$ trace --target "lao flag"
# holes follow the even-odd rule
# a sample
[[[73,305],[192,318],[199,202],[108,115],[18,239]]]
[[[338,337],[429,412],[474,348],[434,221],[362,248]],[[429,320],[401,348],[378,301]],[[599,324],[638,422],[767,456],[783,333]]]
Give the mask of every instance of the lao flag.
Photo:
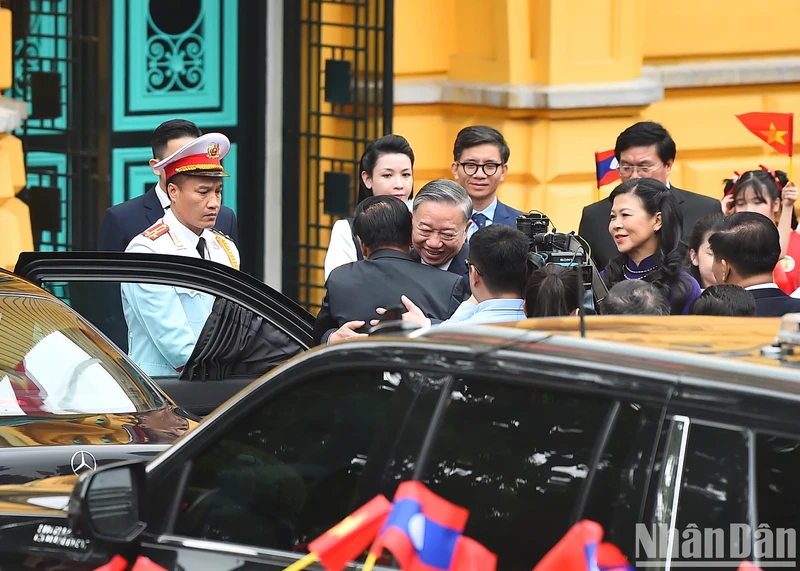
[[[612,149],[604,152],[595,152],[597,188],[604,186],[620,179],[618,170],[619,164]]]
[[[478,543],[462,536],[468,517],[468,510],[454,505],[433,493],[417,480],[401,483],[395,495],[393,508],[372,550],[372,554],[378,554],[385,548],[393,554],[403,571],[450,571],[458,562],[459,568],[489,570],[495,569],[496,558]]]
[[[601,525],[593,521],[585,520],[573,525],[562,539],[553,547],[535,567],[533,571],[635,571],[617,547],[608,543],[601,543],[604,531]]]

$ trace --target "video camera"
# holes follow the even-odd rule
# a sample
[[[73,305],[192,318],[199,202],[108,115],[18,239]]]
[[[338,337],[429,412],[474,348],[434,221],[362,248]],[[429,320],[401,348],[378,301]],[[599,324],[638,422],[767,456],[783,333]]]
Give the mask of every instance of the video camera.
[[[566,234],[557,232],[555,228],[550,231],[551,221],[547,216],[540,212],[531,212],[516,218],[516,227],[529,238],[529,249],[528,260],[538,268],[548,264],[557,264],[569,267],[575,266],[580,268],[587,296],[583,307],[589,312],[596,313],[597,304],[607,295],[608,289],[589,254],[590,249],[585,240],[573,232]]]

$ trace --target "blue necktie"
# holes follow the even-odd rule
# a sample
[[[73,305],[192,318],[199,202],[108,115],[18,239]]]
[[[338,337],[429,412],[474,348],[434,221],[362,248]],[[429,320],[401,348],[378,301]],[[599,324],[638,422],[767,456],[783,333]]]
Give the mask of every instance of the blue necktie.
[[[477,212],[472,214],[471,219],[476,224],[478,229],[485,227],[487,220],[488,222],[488,217],[482,213]]]

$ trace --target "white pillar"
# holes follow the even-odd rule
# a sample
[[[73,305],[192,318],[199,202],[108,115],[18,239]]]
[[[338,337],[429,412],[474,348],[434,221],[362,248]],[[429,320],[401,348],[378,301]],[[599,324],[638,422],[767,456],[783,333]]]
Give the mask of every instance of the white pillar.
[[[266,90],[265,161],[264,242],[264,282],[280,292],[282,287],[282,182],[283,148],[282,144],[283,106],[283,0],[271,0],[267,2],[266,71]]]

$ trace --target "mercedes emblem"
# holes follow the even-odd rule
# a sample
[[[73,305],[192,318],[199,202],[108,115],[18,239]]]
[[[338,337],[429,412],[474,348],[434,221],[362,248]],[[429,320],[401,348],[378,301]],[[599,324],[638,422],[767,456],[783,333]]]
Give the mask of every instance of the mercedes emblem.
[[[75,475],[87,471],[96,471],[97,465],[95,457],[88,451],[79,450],[72,455],[71,462],[71,467]]]

